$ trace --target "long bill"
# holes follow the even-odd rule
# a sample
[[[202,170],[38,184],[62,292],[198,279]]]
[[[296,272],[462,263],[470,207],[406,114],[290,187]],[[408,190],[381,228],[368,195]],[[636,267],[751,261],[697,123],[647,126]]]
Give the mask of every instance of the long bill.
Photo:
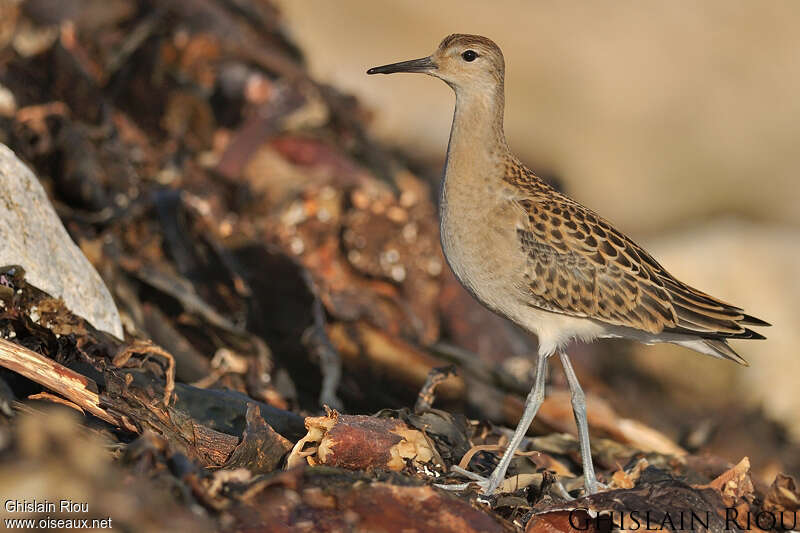
[[[389,74],[403,72],[421,72],[423,73],[428,72],[437,68],[435,64],[430,57],[423,58],[400,62],[371,68],[367,72],[367,74]]]

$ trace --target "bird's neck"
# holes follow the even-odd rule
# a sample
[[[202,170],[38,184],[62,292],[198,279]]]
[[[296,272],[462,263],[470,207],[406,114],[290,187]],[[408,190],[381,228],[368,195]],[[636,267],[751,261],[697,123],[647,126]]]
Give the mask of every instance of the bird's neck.
[[[447,161],[445,169],[445,181],[443,185],[443,194],[447,194],[448,189],[474,186],[476,181],[481,181],[493,178],[496,174],[493,170],[509,156],[503,128],[504,100],[503,88],[502,84],[487,91],[456,91],[456,103],[447,154]]]

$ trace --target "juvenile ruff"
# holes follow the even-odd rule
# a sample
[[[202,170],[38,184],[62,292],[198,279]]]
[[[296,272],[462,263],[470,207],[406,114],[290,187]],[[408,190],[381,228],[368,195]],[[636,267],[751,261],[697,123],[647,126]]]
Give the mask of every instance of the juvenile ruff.
[[[599,215],[547,185],[509,151],[503,131],[504,95],[504,58],[497,44],[482,36],[455,34],[444,39],[432,56],[368,69],[367,74],[406,72],[424,73],[444,80],[457,94],[440,205],[442,246],[449,265],[461,283],[485,306],[539,337],[535,383],[526,400],[523,416],[498,466],[487,480],[473,474],[485,493],[493,493],[504,478],[510,462],[544,398],[546,359],[558,351],[571,392],[572,406],[578,430],[586,492],[595,493],[598,487],[592,464],[584,395],[564,348],[571,340],[591,341],[598,338],[629,338],[645,343],[670,342],[708,355],[747,364],[727,343],[727,339],[761,339],[765,338],[744,326],[768,326],[766,322],[745,314],[742,310],[695,289],[673,277],[655,259]]]

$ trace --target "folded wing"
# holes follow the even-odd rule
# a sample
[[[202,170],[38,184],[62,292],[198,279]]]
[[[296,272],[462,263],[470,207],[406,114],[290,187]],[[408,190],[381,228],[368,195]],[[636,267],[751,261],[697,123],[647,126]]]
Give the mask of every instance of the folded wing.
[[[529,289],[530,305],[559,313],[590,318],[655,334],[665,332],[699,337],[718,356],[737,360],[738,356],[726,343],[727,339],[764,339],[761,335],[745,326],[767,326],[766,322],[745,314],[741,308],[731,305],[682,283],[669,273],[649,254],[595,213],[556,191],[543,189],[547,185],[537,184],[536,188],[530,188],[516,202],[528,218],[517,230],[520,246],[527,254],[528,259],[525,277]]]

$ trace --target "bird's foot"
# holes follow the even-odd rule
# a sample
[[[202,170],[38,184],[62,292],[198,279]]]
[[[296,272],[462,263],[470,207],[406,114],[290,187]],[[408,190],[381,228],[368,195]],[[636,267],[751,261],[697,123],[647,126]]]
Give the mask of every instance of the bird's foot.
[[[609,490],[609,486],[601,482],[595,480],[592,487],[585,487],[585,495],[588,496],[596,494],[600,492]]]
[[[490,496],[496,493],[514,492],[517,488],[521,488],[518,484],[518,476],[513,476],[507,479],[495,478],[496,471],[488,478],[462,468],[458,466],[454,466],[450,469],[455,473],[472,480],[465,483],[453,484],[435,484],[435,486],[447,490],[456,491],[467,490],[470,486],[477,485],[480,489],[481,496]],[[556,479],[550,486],[550,492],[566,501],[575,500],[567,491],[560,480]],[[505,486],[510,479],[514,486],[510,487]]]
[[[469,482],[457,484],[436,484],[437,487],[447,490],[457,491],[464,490],[473,485],[477,485],[480,489],[481,494],[486,495],[492,495],[504,480],[495,478],[494,473],[488,478],[467,470],[458,466],[452,466],[451,471],[471,480]]]
[[[597,480],[593,473],[588,477],[584,472],[584,496],[590,496],[598,493],[599,492],[608,490],[608,486],[598,481]]]

